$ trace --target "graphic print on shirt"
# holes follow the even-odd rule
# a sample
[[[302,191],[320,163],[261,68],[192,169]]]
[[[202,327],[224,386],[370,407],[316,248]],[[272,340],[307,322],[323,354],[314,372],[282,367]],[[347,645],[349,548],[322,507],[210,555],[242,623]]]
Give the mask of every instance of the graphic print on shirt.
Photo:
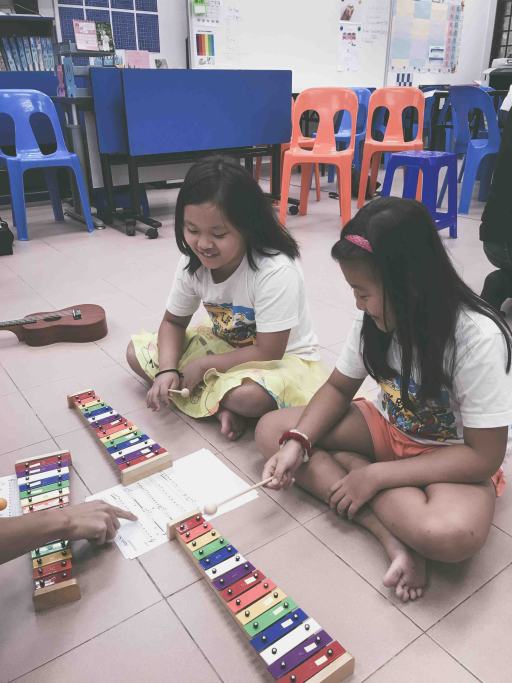
[[[414,437],[442,442],[458,438],[456,423],[456,419],[451,409],[448,390],[442,388],[439,399],[430,399],[421,402],[416,398],[420,388],[411,378],[409,386],[409,394],[414,408],[410,410],[403,406],[400,394],[401,384],[401,377],[397,374],[394,378],[381,380],[382,399],[381,406],[382,410],[387,416],[390,423],[402,431]]]
[[[213,330],[215,335],[234,346],[238,347],[250,345],[254,343],[256,338],[256,325],[254,309],[242,306],[236,306],[231,303],[227,303],[221,304],[204,302],[204,306],[208,313],[212,322]]]

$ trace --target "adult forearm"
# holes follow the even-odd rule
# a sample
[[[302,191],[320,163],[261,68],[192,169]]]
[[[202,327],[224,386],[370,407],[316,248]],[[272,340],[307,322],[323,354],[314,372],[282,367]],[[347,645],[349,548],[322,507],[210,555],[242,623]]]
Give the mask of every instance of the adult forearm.
[[[160,326],[158,334],[158,347],[159,369],[177,368],[182,354],[186,330],[180,325],[163,320]]]
[[[382,489],[406,486],[424,486],[434,483],[475,483],[484,481],[489,479],[499,467],[499,462],[489,459],[469,446],[464,445],[442,446],[436,450],[418,456],[387,462],[380,462],[370,465],[378,479]]]
[[[327,381],[315,394],[308,405],[305,409],[295,429],[307,434],[313,446],[317,443],[332,430],[335,425],[341,421],[348,411],[351,403],[351,399],[340,392],[338,389]]]
[[[22,555],[40,546],[65,537],[69,534],[68,515],[62,510],[50,510],[27,515],[0,520],[0,564]]]

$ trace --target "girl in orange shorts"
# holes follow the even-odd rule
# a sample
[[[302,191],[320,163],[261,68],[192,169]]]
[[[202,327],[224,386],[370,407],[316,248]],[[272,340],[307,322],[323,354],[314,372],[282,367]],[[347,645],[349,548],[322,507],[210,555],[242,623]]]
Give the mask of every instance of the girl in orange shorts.
[[[270,487],[278,489],[295,482],[374,534],[383,546],[391,562],[383,580],[404,602],[421,597],[426,581],[426,559],[448,562],[462,561],[480,550],[488,535],[497,498],[506,484],[501,470],[512,413],[511,331],[503,319],[460,280],[446,252],[427,209],[417,201],[383,197],[368,204],[348,223],[331,252],[353,290],[359,312],[331,375],[305,408],[292,408],[266,414],[257,425],[256,440],[267,460],[262,477],[274,476]],[[381,385],[377,402],[353,398],[368,374]]]

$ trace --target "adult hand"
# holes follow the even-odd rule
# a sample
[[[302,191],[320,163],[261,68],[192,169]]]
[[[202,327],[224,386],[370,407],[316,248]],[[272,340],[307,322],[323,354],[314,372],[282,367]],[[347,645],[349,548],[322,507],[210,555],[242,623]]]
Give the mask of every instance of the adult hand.
[[[130,512],[101,501],[92,501],[72,506],[63,509],[68,519],[67,524],[69,531],[65,536],[70,540],[86,539],[100,545],[114,538],[120,525],[119,518],[134,521],[138,518]]]
[[[204,358],[199,358],[188,362],[182,369],[183,378],[182,379],[182,388],[188,388],[191,394],[198,385],[202,382],[206,371]]]
[[[267,484],[268,488],[278,490],[282,488],[288,488],[294,482],[293,475],[303,462],[303,450],[300,444],[296,441],[290,440],[284,445],[282,449],[273,455],[266,463],[263,470],[262,479],[266,479],[272,475],[273,480]]]
[[[349,472],[343,479],[337,481],[331,488],[329,492],[329,504],[331,509],[335,509],[341,515],[346,515],[348,519],[353,519],[362,506],[374,497],[381,488],[377,480],[373,475],[372,465]]]
[[[169,405],[169,389],[180,389],[180,379],[177,373],[173,372],[169,372],[161,375],[156,378],[147,394],[147,407],[152,409],[154,412],[160,410],[161,402],[165,405]]]

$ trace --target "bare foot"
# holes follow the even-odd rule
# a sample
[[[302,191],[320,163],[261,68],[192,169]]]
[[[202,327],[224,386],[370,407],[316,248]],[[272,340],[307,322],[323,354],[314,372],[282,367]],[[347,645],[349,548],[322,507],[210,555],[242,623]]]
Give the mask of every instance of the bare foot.
[[[386,551],[391,561],[389,568],[384,576],[383,583],[386,587],[394,587],[397,597],[405,603],[411,600],[415,600],[421,597],[426,583],[426,565],[425,558],[401,543],[398,539],[394,538],[392,543],[387,544]]]
[[[245,418],[225,408],[222,408],[217,413],[217,418],[220,423],[220,432],[230,440],[234,441],[241,437],[245,431],[247,422]]]

